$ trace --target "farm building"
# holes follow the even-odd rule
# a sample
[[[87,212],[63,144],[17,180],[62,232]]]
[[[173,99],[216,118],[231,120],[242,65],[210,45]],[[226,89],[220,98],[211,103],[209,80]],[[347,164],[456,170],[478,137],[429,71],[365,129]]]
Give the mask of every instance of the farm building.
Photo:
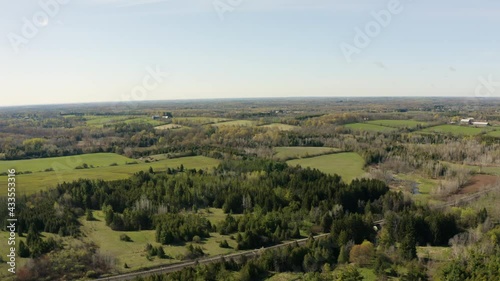
[[[491,125],[487,122],[472,122],[473,127],[474,126],[481,127],[485,127]]]
[[[460,122],[462,124],[467,124],[472,125],[473,121],[474,123],[474,118],[464,118],[466,119],[461,119]]]

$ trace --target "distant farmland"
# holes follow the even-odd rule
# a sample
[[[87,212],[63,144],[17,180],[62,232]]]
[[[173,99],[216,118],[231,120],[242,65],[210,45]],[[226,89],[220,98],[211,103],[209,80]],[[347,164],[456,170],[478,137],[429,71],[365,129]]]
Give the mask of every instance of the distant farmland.
[[[487,132],[493,130],[490,128],[478,128],[469,126],[451,125],[438,125],[440,126],[431,127],[420,131],[425,132],[431,132],[444,134],[463,135],[478,135],[484,132]]]
[[[222,122],[214,124],[212,125],[215,126],[252,126],[256,125],[256,123],[255,121],[247,120],[234,120],[232,121]]]
[[[492,136],[498,138],[500,138],[500,130],[497,130],[495,131],[490,132],[486,135]]]
[[[364,160],[359,154],[355,153],[339,153],[335,154],[325,155],[314,157],[301,159],[291,160],[286,162],[291,166],[299,165],[303,167],[308,167],[317,169],[325,173],[332,174],[337,174],[341,176],[344,181],[348,183],[352,181],[353,179],[362,177],[366,171],[363,170],[364,164]]]
[[[142,163],[125,165],[111,166],[103,166],[95,168],[81,169],[62,169],[57,171],[43,172],[39,172],[31,174],[24,174],[16,176],[18,185],[17,194],[29,194],[56,186],[58,183],[69,182],[82,178],[96,180],[100,179],[105,180],[113,180],[124,179],[140,171],[146,171],[151,167],[156,171],[164,171],[167,167],[176,168],[182,164],[186,169],[201,169],[212,168],[218,165],[219,161],[215,159],[202,156],[195,156],[180,158],[163,160],[149,163]],[[0,181],[7,182],[6,176],[0,176]]]
[[[277,147],[274,149],[276,153],[273,157],[277,159],[284,160],[299,158],[309,157],[338,152],[340,149],[325,147]]]
[[[368,121],[365,123],[369,124],[382,126],[386,127],[401,128],[407,127],[410,128],[414,128],[418,126],[418,125],[425,126],[427,125],[427,123],[413,120],[371,120],[373,121]]]
[[[352,124],[348,124],[344,126],[352,130],[362,131],[381,132],[391,132],[397,130],[394,128],[383,126],[366,123],[354,123]]]
[[[300,127],[286,124],[276,123],[271,123],[273,124],[269,124],[261,126],[261,127],[272,128],[276,128],[282,131],[290,131],[298,128]]]
[[[114,153],[95,153],[91,154],[87,154],[70,156],[35,159],[24,160],[0,161],[0,171],[5,171],[14,168],[18,173],[29,171],[34,173],[39,172],[43,172],[47,169],[54,169],[54,171],[64,171],[73,170],[78,166],[85,164],[96,167],[109,166],[114,163],[118,165],[124,165],[128,162],[132,162],[136,160]]]

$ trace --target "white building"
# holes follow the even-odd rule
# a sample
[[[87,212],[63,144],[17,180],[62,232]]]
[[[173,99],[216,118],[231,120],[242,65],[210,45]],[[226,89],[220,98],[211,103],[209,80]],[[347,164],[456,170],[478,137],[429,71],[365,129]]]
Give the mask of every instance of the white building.
[[[460,122],[462,124],[467,124],[472,125],[472,124],[474,120],[474,118],[464,118],[466,119],[461,119]]]

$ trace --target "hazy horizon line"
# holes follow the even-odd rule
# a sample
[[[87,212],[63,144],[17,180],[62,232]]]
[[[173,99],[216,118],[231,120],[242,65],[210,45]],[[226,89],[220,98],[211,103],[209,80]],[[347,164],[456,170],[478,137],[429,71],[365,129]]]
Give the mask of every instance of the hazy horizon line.
[[[60,103],[38,104],[7,105],[0,105],[0,109],[3,108],[43,107],[50,106],[72,106],[79,105],[112,104],[116,105],[137,104],[144,104],[154,102],[174,102],[178,103],[187,102],[225,100],[223,101],[240,100],[268,100],[272,99],[276,100],[291,99],[296,100],[319,99],[352,99],[350,100],[367,98],[372,99],[381,99],[386,98],[405,99],[430,98],[446,99],[457,98],[465,100],[484,100],[486,99],[491,100],[500,99],[500,97],[495,97],[491,96],[485,97],[474,97],[454,96],[446,95],[440,96],[432,95],[402,96],[391,96],[386,96],[290,96],[248,97],[228,97],[206,98],[196,98],[174,99],[149,100],[127,101],[104,101],[82,102],[64,102]]]

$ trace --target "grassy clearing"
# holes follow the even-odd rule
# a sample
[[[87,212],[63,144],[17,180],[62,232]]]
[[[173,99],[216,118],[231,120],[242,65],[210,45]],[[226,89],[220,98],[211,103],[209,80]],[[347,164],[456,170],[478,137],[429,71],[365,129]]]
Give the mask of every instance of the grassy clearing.
[[[444,134],[449,134],[461,136],[462,135],[471,135],[473,136],[481,134],[487,132],[491,130],[490,128],[479,128],[467,126],[453,125],[440,125],[421,130],[421,132],[430,132]]]
[[[498,138],[500,138],[500,130],[497,130],[495,131],[490,132],[486,135],[492,136]]]
[[[163,125],[155,127],[155,129],[160,130],[165,130],[176,129],[183,128],[183,126],[178,124],[165,124],[167,125]]]
[[[92,115],[88,116],[84,116],[84,117],[87,121],[86,122],[87,126],[96,127],[102,127],[105,125],[115,124],[129,120],[140,118],[140,116],[129,115],[107,116],[97,116]]]
[[[114,153],[94,153],[92,154],[87,154],[71,156],[36,159],[24,160],[16,160],[0,161],[0,171],[7,171],[7,169],[15,168],[17,172],[21,172],[30,171],[34,173],[38,172],[42,172],[50,168],[57,172],[61,172],[73,170],[78,166],[82,165],[85,163],[97,167],[108,166],[114,163],[121,165],[128,163],[136,160]]]
[[[184,125],[199,125],[212,124],[229,121],[232,119],[223,118],[211,117],[175,117],[172,119],[173,123],[176,123]]]
[[[84,116],[87,120],[87,126],[96,127],[102,127],[105,125],[109,125],[121,123],[125,123],[129,124],[136,123],[150,124],[154,126],[158,126],[166,123],[166,119],[159,119],[155,120],[150,117],[152,116],[136,115],[118,115],[116,116]]]
[[[81,221],[82,225],[81,229],[87,239],[96,243],[103,254],[108,254],[118,259],[118,270],[122,272],[137,270],[142,268],[181,261],[178,258],[186,253],[186,246],[190,244],[180,245],[163,245],[165,252],[171,259],[160,259],[156,257],[151,260],[147,260],[147,254],[144,247],[148,243],[156,247],[161,245],[155,241],[155,230],[137,231],[130,231],[126,232],[120,231],[114,231],[105,225],[103,211],[95,211],[94,215],[98,221],[85,221],[82,217]],[[215,255],[233,253],[237,243],[228,236],[222,236],[217,233],[211,233],[211,237],[203,241],[200,245],[207,255]],[[224,249],[219,247],[219,242],[223,240],[227,240],[232,249]],[[126,234],[132,239],[132,243],[119,240],[121,234]],[[223,210],[216,210],[212,209],[213,213],[218,215]],[[130,268],[128,270],[123,267],[126,262]],[[207,214],[208,219],[211,220],[211,214]]]
[[[326,154],[330,153],[339,152],[340,150],[335,148],[323,147],[276,147],[274,149],[275,153],[274,158],[281,160],[286,160],[300,158],[304,158]]]
[[[352,130],[362,131],[377,132],[391,132],[397,130],[394,128],[377,125],[366,123],[352,123],[354,124],[348,124],[344,126]]]
[[[215,167],[219,164],[218,160],[202,156],[187,157],[173,159],[169,159],[148,163],[140,163],[131,165],[111,166],[86,169],[59,171],[18,175],[16,178],[17,182],[17,191],[18,195],[23,194],[30,194],[56,186],[58,183],[69,182],[81,178],[85,178],[95,180],[99,179],[108,180],[115,180],[128,178],[134,173],[147,170],[151,167],[155,170],[159,171],[163,171],[168,167],[174,168],[178,167],[182,164],[187,169],[203,169]],[[7,176],[0,176],[0,182],[7,182]],[[0,195],[1,196],[6,196],[6,188]]]
[[[419,125],[423,126],[427,125],[427,123],[413,120],[374,120],[370,121],[367,121],[366,123],[374,125],[384,126],[385,127],[402,128],[406,127],[410,128],[414,128],[418,126]]]
[[[155,120],[148,116],[146,117],[140,117],[132,119],[126,120],[125,123],[130,124],[136,123],[146,124],[150,124],[154,126],[158,126],[166,123],[167,122],[166,120],[161,118]]]
[[[219,122],[221,123],[212,124],[215,126],[252,126],[256,125],[256,122],[251,120],[232,120],[234,121]]]
[[[261,126],[261,127],[270,128],[274,128],[278,129],[282,131],[291,131],[296,129],[300,127],[286,124],[276,123],[271,123],[273,124],[269,124]]]
[[[336,153],[338,154],[333,154],[314,157],[310,158],[291,160],[286,162],[290,165],[293,166],[299,165],[303,167],[309,167],[317,169],[325,173],[330,174],[336,174],[340,175],[345,182],[351,182],[353,179],[362,177],[365,173],[363,169],[365,163],[363,159],[359,154],[355,153]]]
[[[450,259],[451,255],[451,248],[449,247],[426,246],[421,246],[423,247],[417,247],[417,256],[420,258],[426,258],[431,259],[435,261],[447,261]]]
[[[429,179],[415,174],[398,174],[397,177],[398,178],[403,180],[412,181],[418,184],[419,193],[423,195],[430,195],[434,189],[438,184],[438,180]]]
[[[264,280],[271,281],[296,281],[303,280],[304,273],[298,273],[286,272],[284,273],[279,273],[272,276]]]
[[[407,181],[414,182],[417,184],[418,192],[420,193],[414,194],[410,193],[414,200],[423,204],[438,204],[443,202],[437,200],[432,197],[432,193],[439,184],[439,180],[430,179],[417,174],[397,174],[395,178]],[[409,192],[408,189],[404,191]]]
[[[0,255],[2,262],[0,262],[0,280],[5,281],[12,281],[16,280],[15,275],[7,271],[9,269],[9,265],[6,263],[7,259],[6,255],[10,253],[9,248],[12,246],[16,247],[20,241],[26,242],[26,236],[20,237],[17,233],[16,245],[6,245],[9,237],[9,232],[3,231],[3,228],[0,232],[0,241],[5,244],[0,247]],[[75,239],[69,237],[65,237],[61,238],[60,236],[50,233],[42,232],[40,237],[45,240],[51,237],[57,240],[62,240],[62,243],[65,244],[69,243]],[[16,272],[24,266],[29,260],[29,258],[23,258],[19,257],[16,252]]]
[[[493,175],[500,176],[500,167],[479,166],[475,165],[466,165],[458,164],[442,161],[442,163],[454,168],[466,168],[475,173],[480,173]]]
[[[6,262],[8,258],[7,255],[10,253],[9,248],[12,247],[7,244],[9,236],[9,232],[4,231],[0,231],[0,239],[2,244],[3,244],[0,248],[0,254],[2,262],[0,264],[0,280],[10,281],[11,280],[15,280],[15,275],[7,271],[10,267]],[[28,259],[18,257],[16,252],[16,270],[17,270],[24,266]],[[16,245],[22,240],[25,242],[25,238],[18,235],[17,234]]]

